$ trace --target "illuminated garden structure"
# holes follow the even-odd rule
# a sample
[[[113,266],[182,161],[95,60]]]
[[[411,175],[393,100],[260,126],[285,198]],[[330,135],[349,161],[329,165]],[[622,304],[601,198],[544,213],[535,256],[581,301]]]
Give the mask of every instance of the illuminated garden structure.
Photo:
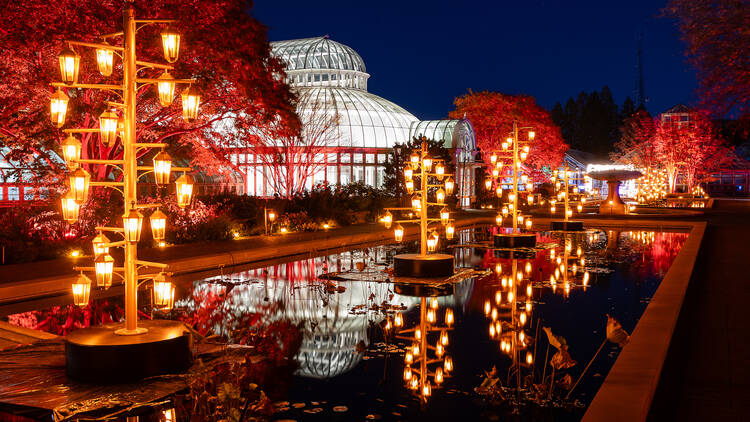
[[[642,172],[631,170],[600,170],[600,171],[587,172],[587,176],[593,179],[606,181],[608,186],[608,197],[600,203],[599,214],[605,214],[624,215],[630,211],[619,195],[619,187],[621,182],[638,178],[642,176]]]
[[[580,214],[583,210],[583,205],[586,201],[585,192],[580,192],[577,184],[571,186],[570,181],[570,172],[566,164],[561,173],[557,170],[554,171],[551,180],[557,192],[556,198],[550,199],[550,213],[554,216],[558,208],[558,202],[562,205],[563,220],[555,220],[551,221],[551,230],[574,231],[579,231],[583,230],[583,222],[570,220],[574,213],[574,208]]]

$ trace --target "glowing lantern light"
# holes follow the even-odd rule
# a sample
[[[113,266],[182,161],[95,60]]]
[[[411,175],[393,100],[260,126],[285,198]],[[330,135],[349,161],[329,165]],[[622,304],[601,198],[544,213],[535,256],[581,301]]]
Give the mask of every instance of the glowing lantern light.
[[[493,153],[490,157],[490,161],[493,165],[497,162],[498,156],[493,151]]]
[[[51,122],[57,126],[58,128],[63,126],[65,122],[66,115],[69,98],[62,90],[58,89],[50,98],[50,114]]]
[[[152,232],[152,236],[155,241],[159,242],[165,240],[166,222],[167,217],[164,213],[157,209],[150,217],[150,223]]]
[[[429,397],[431,394],[431,386],[429,382],[427,382],[423,387],[422,389],[422,393],[424,397]]]
[[[65,161],[69,168],[76,168],[78,165],[77,161],[80,160],[81,149],[82,147],[81,143],[74,135],[70,134],[61,144],[63,157]]]
[[[105,146],[111,146],[115,141],[118,129],[118,117],[116,113],[111,110],[106,110],[99,116],[99,126],[101,141]]]
[[[485,316],[488,316],[490,313],[491,309],[491,305],[489,300],[487,300],[486,302],[485,300],[484,310]]]
[[[405,182],[405,186],[408,194],[409,194],[413,193],[414,189],[414,184],[413,180],[408,180]]]
[[[174,302],[174,297],[175,289],[172,283],[166,279],[165,273],[160,273],[154,277],[153,294],[153,300],[154,306],[166,310],[172,309]]]
[[[406,364],[410,364],[413,363],[413,354],[410,352],[406,352],[404,356],[404,360]]]
[[[435,353],[438,358],[443,356],[442,355],[445,353],[445,349],[443,345],[439,342],[436,344]]]
[[[80,60],[80,56],[68,46],[58,56],[62,82],[68,85],[71,85],[77,83]]]
[[[509,210],[507,206],[504,206],[501,210],[502,215],[503,217],[507,217],[509,213]]]
[[[530,230],[532,227],[533,223],[531,219],[527,219],[525,222],[525,226],[526,230]]]
[[[427,242],[427,248],[428,252],[433,252],[437,249],[439,238],[434,232],[428,237]]]
[[[101,74],[106,77],[111,76],[113,69],[113,62],[114,52],[112,49],[102,48],[96,48],[96,56],[98,69]],[[103,43],[106,44],[106,42]]]
[[[406,366],[404,369],[404,372],[403,377],[405,381],[409,381],[412,377],[412,371],[410,366]]]
[[[180,41],[180,35],[173,27],[168,27],[161,32],[163,51],[165,59],[170,63],[173,63],[177,61],[179,53]]]
[[[436,197],[437,201],[439,204],[443,204],[445,200],[445,192],[441,187],[436,193]]]
[[[496,216],[496,225],[498,226],[502,226],[503,220],[503,215],[500,213],[499,212]]]
[[[415,195],[412,199],[411,201],[412,207],[414,210],[418,212],[420,209],[421,211],[421,197],[417,195]]]
[[[187,207],[191,202],[192,195],[195,182],[193,177],[190,175],[184,174],[178,178],[175,183],[176,185],[176,193],[178,206],[181,208]],[[273,220],[269,213],[269,219]]]
[[[530,140],[534,140],[535,136],[535,131],[529,131],[528,134],[528,139]],[[526,148],[528,148],[527,146]]]
[[[496,178],[499,176],[499,170],[496,168],[492,170],[492,176]]]
[[[408,166],[404,168],[404,174],[406,179],[408,180],[412,179],[413,175],[413,169],[410,167]]]
[[[436,320],[435,312],[434,309],[429,309],[427,312],[427,321],[430,323],[434,323]]]
[[[80,274],[76,280],[72,285],[73,298],[75,306],[84,307],[88,304],[90,295],[91,284],[91,280],[84,274]]]
[[[500,291],[497,291],[495,295],[495,300],[496,304],[500,305],[502,302],[502,295]]]
[[[63,219],[70,223],[75,223],[78,219],[79,215],[80,205],[76,202],[74,197],[70,191],[61,200],[61,204]]]
[[[395,241],[398,242],[402,242],[404,235],[404,228],[400,224],[396,224],[398,225],[394,228],[394,233]]]
[[[503,193],[503,188],[500,186],[499,185],[496,189],[496,196],[499,197],[497,198],[502,197]]]
[[[445,226],[448,222],[450,218],[450,214],[447,208],[443,208],[440,212],[440,216],[441,222]]]
[[[436,178],[437,176],[438,180],[442,180],[445,174],[445,168],[443,164],[442,163],[438,163],[435,168]]]
[[[124,236],[126,241],[129,242],[134,243],[139,241],[140,237],[143,219],[143,215],[135,208],[131,208],[130,211],[126,212],[123,216],[123,220]]]
[[[114,266],[114,259],[110,255],[105,253],[98,256],[95,260],[95,271],[97,283],[97,287],[103,287],[107,290],[112,284],[112,278]]]
[[[450,240],[454,237],[455,232],[455,228],[452,223],[448,223],[446,226],[446,237],[449,241]]]
[[[92,240],[92,245],[93,251],[95,256],[103,255],[104,254],[108,254],[109,250],[109,245],[110,239],[101,232]]]
[[[533,356],[531,352],[529,350],[526,354],[526,361],[527,365],[531,365],[533,362]]]
[[[446,356],[444,362],[444,368],[446,373],[448,373],[452,372],[453,368],[453,362],[451,357],[450,356]]]
[[[491,190],[492,186],[492,180],[490,179],[486,179],[485,182],[485,186],[487,190]]]
[[[418,167],[420,160],[420,155],[415,152],[416,153],[411,154],[410,159],[411,164],[414,169],[418,168]]]
[[[433,161],[431,157],[425,157],[422,162],[423,164],[424,170],[428,172],[431,170]]]
[[[440,342],[443,346],[447,346],[449,342],[449,339],[446,331],[444,330],[442,330],[440,336]]]
[[[174,99],[175,85],[174,78],[166,70],[158,79],[157,88],[159,101],[162,107],[166,107],[170,106]]]
[[[583,281],[583,285],[586,286],[588,285],[589,279],[589,273],[587,270],[585,273],[584,271]]]
[[[403,325],[403,316],[401,313],[397,313],[394,318],[394,325],[397,327],[402,327]]]
[[[389,230],[392,225],[393,219],[393,215],[388,211],[386,211],[386,212],[382,219],[385,228]]]
[[[454,314],[452,310],[452,308],[446,308],[445,315],[445,324],[449,327],[453,324],[454,320]]]
[[[153,161],[155,180],[157,184],[168,184],[170,177],[172,162],[172,158],[167,152],[162,151],[154,156]]]
[[[444,378],[443,368],[442,367],[438,367],[437,369],[436,367],[434,379],[436,384],[440,384],[443,382]]]
[[[452,195],[454,191],[455,185],[455,184],[454,180],[450,177],[447,178],[445,182],[445,190],[447,195]]]
[[[90,174],[85,170],[79,167],[69,174],[70,193],[78,204],[83,204],[87,200],[90,182]]]
[[[191,86],[181,94],[182,99],[183,117],[187,122],[192,122],[197,119],[198,113],[202,95],[201,91],[196,88]]]

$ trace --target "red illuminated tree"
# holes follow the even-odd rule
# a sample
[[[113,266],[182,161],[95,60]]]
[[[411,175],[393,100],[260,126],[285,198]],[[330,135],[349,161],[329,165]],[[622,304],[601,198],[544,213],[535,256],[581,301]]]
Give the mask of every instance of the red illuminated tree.
[[[654,146],[652,141],[657,129],[657,122],[653,119],[649,113],[644,110],[640,110],[624,121],[621,130],[621,140],[615,144],[615,151],[610,154],[611,159],[617,163],[630,164],[638,168],[658,168],[658,163]]]
[[[511,95],[494,92],[484,91],[475,93],[471,92],[454,100],[455,110],[450,113],[450,118],[459,119],[465,117],[470,120],[474,128],[478,147],[483,151],[497,150],[512,130],[514,119],[518,122],[519,127],[533,127],[536,133],[528,158],[525,164],[531,168],[556,167],[560,165],[565,153],[569,147],[563,140],[560,129],[551,119],[548,112],[536,104],[534,98],[526,95]],[[487,161],[490,154],[484,154]]]
[[[683,38],[687,45],[686,55],[697,69],[703,101],[712,111],[722,114],[733,111],[744,113],[750,112],[750,62],[747,58],[747,53],[750,49],[750,3],[746,0],[671,0],[665,9],[666,15],[676,18]]]
[[[141,18],[172,18],[179,21],[175,26],[182,34],[180,57],[171,73],[178,78],[196,78],[203,95],[200,117],[196,122],[186,123],[181,118],[180,87],[171,106],[161,108],[153,86],[144,86],[138,90],[137,135],[139,142],[169,141],[174,155],[192,158],[192,166],[212,174],[226,171],[230,165],[222,147],[244,145],[255,138],[248,136],[256,126],[275,132],[277,136],[289,136],[299,132],[299,123],[294,112],[294,96],[283,82],[283,64],[271,55],[265,27],[248,13],[252,3],[240,0],[215,1],[201,0],[135,0],[136,13]],[[10,158],[36,170],[40,182],[54,183],[65,169],[54,154],[65,135],[50,123],[49,112],[50,82],[59,80],[58,54],[63,47],[63,40],[100,41],[95,35],[115,32],[121,29],[123,0],[80,1],[76,0],[28,0],[21,2],[5,2],[0,18],[0,142],[10,148]],[[106,100],[117,101],[117,97],[108,91],[65,89],[70,97],[68,116],[64,128],[96,128]],[[112,83],[122,76],[122,64],[116,57],[114,74],[109,79],[98,74],[93,49],[77,48],[82,60],[79,81],[89,83]],[[138,33],[140,60],[163,63],[158,24],[141,28]],[[119,159],[120,149],[104,147],[97,134],[84,134],[82,158]],[[92,167],[94,178],[120,177],[109,166]],[[155,78],[162,73],[158,70],[141,69],[138,77]]]

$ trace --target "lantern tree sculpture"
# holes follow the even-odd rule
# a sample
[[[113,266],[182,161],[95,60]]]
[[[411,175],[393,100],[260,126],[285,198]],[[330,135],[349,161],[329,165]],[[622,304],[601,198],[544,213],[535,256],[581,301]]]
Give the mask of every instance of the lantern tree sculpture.
[[[69,135],[62,144],[62,154],[69,168],[70,191],[62,200],[63,217],[68,221],[76,221],[80,206],[87,201],[90,187],[101,186],[119,191],[124,197],[123,227],[98,227],[99,235],[92,241],[96,257],[94,267],[76,267],[81,274],[73,285],[74,302],[81,306],[87,305],[92,281],[82,272],[95,271],[97,286],[107,288],[112,285],[112,277],[115,273],[125,281],[125,323],[113,332],[118,335],[138,335],[148,332],[147,328],[138,326],[137,292],[139,284],[153,279],[154,306],[171,307],[174,291],[164,272],[166,265],[137,259],[137,249],[144,218],[141,210],[156,209],[149,218],[154,241],[161,241],[165,238],[166,215],[158,209],[159,204],[138,204],[137,191],[138,180],[152,172],[158,185],[168,185],[172,171],[182,171],[183,175],[176,180],[176,193],[178,205],[183,208],[191,203],[194,181],[192,177],[184,173],[192,169],[172,167],[172,158],[164,151],[166,143],[141,143],[136,140],[136,93],[146,85],[155,84],[161,105],[166,106],[172,102],[176,83],[190,85],[182,94],[183,118],[188,121],[196,120],[201,98],[200,92],[193,85],[195,79],[175,79],[168,72],[173,66],[142,61],[136,59],[136,32],[144,26],[158,24],[173,24],[174,20],[152,19],[136,19],[132,2],[128,2],[123,11],[123,31],[104,35],[100,43],[65,41],[66,47],[59,55],[62,82],[51,84],[59,89],[51,98],[51,120],[59,127],[64,125],[69,98],[61,89],[95,89],[113,92],[122,102],[106,102],[106,109],[99,115],[99,129],[63,129]],[[80,57],[73,47],[95,48],[98,69],[104,77],[112,74],[114,55],[122,59],[123,78],[120,84],[91,84],[78,82]],[[76,139],[75,133],[99,132],[102,144],[114,147],[116,138],[120,137],[124,157],[120,160],[81,158],[81,142]],[[168,27],[161,34],[164,56],[169,63],[174,63],[179,55],[180,34]],[[121,171],[122,181],[92,181],[90,174],[82,165],[98,165],[111,166]],[[82,370],[88,357],[77,356],[77,362],[71,363],[73,354],[68,353],[68,373],[87,376]],[[140,152],[155,148],[163,149],[153,157],[153,166],[138,166],[137,157]],[[164,69],[164,74],[157,79],[141,78],[136,74],[141,68]],[[109,249],[114,247],[124,248],[124,267],[115,267]],[[71,349],[75,346],[90,346],[87,333],[83,332],[65,346]],[[117,346],[137,344],[140,340],[126,341],[112,340]],[[123,240],[111,241],[104,232],[119,235]],[[157,273],[139,274],[141,268],[157,269]],[[96,346],[106,346],[108,341],[100,336]],[[122,39],[121,47],[107,42],[118,38]],[[100,348],[102,357],[108,352]],[[148,341],[154,341],[154,335],[150,335]]]
[[[433,388],[440,388],[446,377],[449,377],[453,369],[453,360],[447,353],[447,347],[449,343],[448,331],[452,330],[454,319],[453,309],[446,307],[443,321],[443,325],[438,324],[439,306],[438,297],[421,297],[420,304],[420,321],[418,326],[411,328],[404,328],[404,316],[400,313],[396,314],[392,324],[390,318],[386,323],[386,330],[396,330],[396,338],[407,341],[408,343],[404,357],[405,366],[403,376],[406,386],[425,401],[432,393]]]
[[[522,164],[528,157],[531,145],[535,138],[535,131],[530,127],[518,127],[517,121],[514,121],[512,131],[505,141],[501,142],[499,150],[493,151],[489,158],[489,164],[491,177],[486,180],[485,187],[490,190],[494,187],[497,198],[507,198],[507,202],[503,202],[496,218],[497,225],[502,226],[504,219],[510,216],[512,228],[511,233],[499,233],[494,236],[494,246],[500,248],[534,247],[536,243],[536,234],[529,232],[533,224],[530,217],[522,215],[519,209],[519,184],[523,184],[528,203],[533,205],[533,185],[527,174],[522,174]],[[508,177],[512,177],[511,188],[506,197],[502,186],[503,180]],[[519,137],[520,131],[527,131],[526,140]],[[524,227],[527,232],[521,232]]]
[[[557,210],[557,202],[562,203],[563,220],[553,220],[551,223],[552,230],[573,231],[580,231],[584,229],[582,221],[574,221],[570,219],[574,215],[573,207],[579,213],[583,212],[583,207],[586,202],[586,197],[585,192],[579,191],[577,183],[571,184],[570,171],[566,163],[562,172],[554,170],[551,180],[557,193],[555,198],[550,199],[550,212],[553,216]]]
[[[403,242],[405,231],[401,223],[420,223],[420,254],[401,254],[394,257],[394,272],[396,276],[411,277],[435,277],[452,276],[454,269],[453,255],[435,253],[439,244],[438,226],[443,226],[446,239],[452,239],[455,232],[455,225],[446,204],[446,197],[454,193],[455,183],[451,175],[446,173],[446,164],[443,160],[434,158],[429,155],[426,140],[423,136],[420,149],[412,153],[404,169],[406,191],[411,195],[411,207],[397,207],[385,208],[386,212],[381,219],[387,229],[395,223],[394,234],[396,242]],[[412,217],[405,219],[395,219],[391,211],[408,212]],[[433,218],[429,216],[429,209],[439,207],[439,214]],[[434,197],[434,202],[430,201],[428,197]]]

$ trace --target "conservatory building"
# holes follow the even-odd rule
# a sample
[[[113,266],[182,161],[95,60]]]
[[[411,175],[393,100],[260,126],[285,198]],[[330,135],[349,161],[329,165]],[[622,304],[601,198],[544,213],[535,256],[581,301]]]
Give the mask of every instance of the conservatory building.
[[[307,152],[288,154],[290,148],[282,142],[267,141],[265,149],[251,148],[232,151],[231,160],[246,176],[246,194],[260,196],[286,195],[321,184],[333,185],[359,182],[378,187],[382,186],[384,178],[384,165],[394,145],[406,143],[412,136],[422,135],[440,140],[456,151],[456,166],[466,169],[474,157],[474,132],[468,120],[452,120],[423,122],[399,105],[367,91],[369,75],[362,58],[354,49],[325,37],[321,37],[272,42],[272,53],[286,63],[287,81],[299,97],[297,112],[302,123],[302,142],[294,147],[298,150],[307,148]],[[472,177],[464,177],[465,183],[461,183],[462,175],[457,174],[457,186],[461,195],[468,198],[473,194]]]

